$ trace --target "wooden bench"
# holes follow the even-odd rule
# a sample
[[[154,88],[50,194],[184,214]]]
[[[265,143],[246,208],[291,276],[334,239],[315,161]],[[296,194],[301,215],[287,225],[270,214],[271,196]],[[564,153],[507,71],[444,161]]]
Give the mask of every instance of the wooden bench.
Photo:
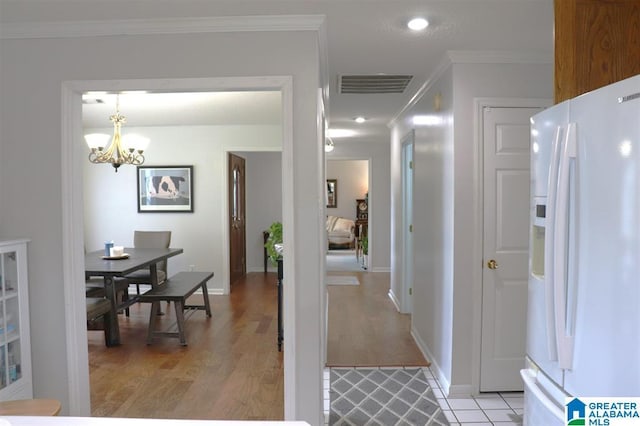
[[[103,297],[86,297],[86,304],[87,328],[89,330],[104,330],[105,338],[105,345],[110,346],[111,339],[110,337],[111,321],[116,320],[115,313],[112,309],[112,305],[110,301]],[[99,324],[99,320],[103,320],[101,324]]]
[[[140,295],[137,301],[142,302],[152,303],[147,340],[147,344],[151,344],[152,340],[155,335],[168,337],[178,337],[182,346],[187,346],[184,328],[184,310],[205,310],[207,317],[211,317],[211,313],[206,282],[213,277],[214,272],[191,272],[180,272],[164,282],[164,283]],[[166,331],[155,331],[157,313],[160,306],[160,301],[174,302],[178,332]],[[199,287],[203,293],[203,305],[186,305],[186,299],[195,292]]]

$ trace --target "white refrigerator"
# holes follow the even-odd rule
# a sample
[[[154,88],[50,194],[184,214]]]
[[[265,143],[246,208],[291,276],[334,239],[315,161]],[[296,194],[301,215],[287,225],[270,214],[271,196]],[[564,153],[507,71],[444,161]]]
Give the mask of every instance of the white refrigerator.
[[[525,386],[524,425],[536,426],[567,425],[564,415],[564,397],[640,397],[640,74],[556,105],[531,118],[531,230],[528,295],[526,368],[521,371]]]

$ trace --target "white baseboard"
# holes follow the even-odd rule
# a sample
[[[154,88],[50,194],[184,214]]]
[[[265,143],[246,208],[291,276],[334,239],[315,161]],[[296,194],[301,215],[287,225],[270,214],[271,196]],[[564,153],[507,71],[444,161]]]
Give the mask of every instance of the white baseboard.
[[[477,396],[478,394],[474,392],[471,385],[449,385],[449,391],[447,397],[450,398],[467,398],[471,396]]]
[[[411,328],[411,335],[423,355],[431,364],[430,369],[435,376],[439,383],[442,391],[447,398],[460,397],[468,397],[474,395],[473,386],[469,384],[455,385],[451,385],[449,378],[447,378],[444,372],[435,360],[435,358],[424,341],[419,337],[413,326]]]
[[[436,361],[436,359],[428,348],[426,344],[418,335],[415,330],[413,326],[411,328],[411,334],[416,344],[422,353],[426,360],[427,360],[431,363],[430,368],[432,372],[435,376],[439,383],[442,391],[447,397],[450,390],[450,385],[449,380],[444,373]]]
[[[399,302],[392,289],[389,289],[388,295],[395,307],[398,312],[400,312],[400,306]]]

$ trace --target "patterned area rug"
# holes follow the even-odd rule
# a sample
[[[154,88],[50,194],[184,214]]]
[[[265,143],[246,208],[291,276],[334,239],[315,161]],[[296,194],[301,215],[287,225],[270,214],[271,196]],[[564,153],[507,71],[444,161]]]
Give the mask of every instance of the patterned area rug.
[[[449,425],[422,370],[418,368],[380,368],[365,369],[330,368],[330,409],[329,426],[355,426],[374,425],[385,426],[400,425],[404,426]]]

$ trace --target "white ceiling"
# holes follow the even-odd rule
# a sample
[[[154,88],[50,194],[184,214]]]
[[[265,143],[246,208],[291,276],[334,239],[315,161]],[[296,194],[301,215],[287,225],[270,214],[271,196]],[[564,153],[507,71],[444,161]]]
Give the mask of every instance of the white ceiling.
[[[264,15],[326,15],[330,82],[329,127],[355,129],[357,133],[356,140],[389,141],[388,122],[408,103],[412,96],[443,61],[447,51],[492,51],[532,53],[553,59],[553,0],[291,0],[285,1],[250,0],[0,0],[0,22],[85,19],[107,19]],[[179,108],[157,101],[152,102],[154,109],[145,114],[141,109],[122,100],[121,111],[127,117],[129,125],[151,125],[155,119],[160,124],[206,124],[224,121],[240,123],[249,118],[265,123],[279,119],[279,113],[267,110],[277,103],[274,94],[237,93],[223,96],[194,96],[194,104],[181,103]],[[336,92],[339,74],[375,74],[379,73],[415,75],[403,94],[340,94]],[[86,126],[109,126],[108,117],[114,109],[99,109],[101,105],[85,105]],[[406,28],[407,19],[419,15],[425,17],[431,22],[426,31],[416,34]],[[61,4],[73,5],[74,17],[59,12]],[[359,115],[369,118],[365,124],[355,124],[352,119]],[[234,112],[251,114],[236,116]],[[226,107],[217,104],[222,100]]]

